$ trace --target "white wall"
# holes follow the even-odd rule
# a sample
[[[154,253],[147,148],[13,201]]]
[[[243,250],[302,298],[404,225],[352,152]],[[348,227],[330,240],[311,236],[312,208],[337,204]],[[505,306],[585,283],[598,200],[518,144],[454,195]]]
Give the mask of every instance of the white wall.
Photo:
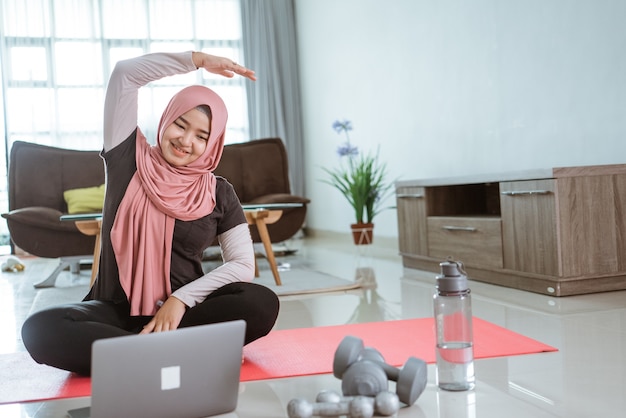
[[[313,229],[346,232],[353,212],[338,192],[318,180],[324,176],[320,168],[337,164],[335,149],[342,139],[330,128],[333,120],[344,117],[353,121],[352,139],[362,148],[374,150],[380,144],[382,158],[389,164],[393,177],[403,180],[513,171],[560,166],[626,163],[626,0],[295,0],[307,165],[307,195],[311,200],[306,224]],[[397,237],[396,212],[390,209],[376,219],[376,235]]]

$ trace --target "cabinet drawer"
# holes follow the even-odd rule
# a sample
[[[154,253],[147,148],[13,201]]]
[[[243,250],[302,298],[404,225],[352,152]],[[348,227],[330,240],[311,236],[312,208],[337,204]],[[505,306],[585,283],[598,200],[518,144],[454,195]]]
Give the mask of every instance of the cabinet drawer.
[[[483,217],[479,218],[461,217],[428,217],[428,246],[429,256],[443,260],[449,257],[469,265],[499,268],[503,268],[501,219],[497,217]]]

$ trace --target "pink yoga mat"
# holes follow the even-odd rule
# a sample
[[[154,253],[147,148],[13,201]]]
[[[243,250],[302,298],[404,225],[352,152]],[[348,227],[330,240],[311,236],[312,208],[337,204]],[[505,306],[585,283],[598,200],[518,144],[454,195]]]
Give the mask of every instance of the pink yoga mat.
[[[334,353],[342,339],[348,334],[364,339],[364,344],[380,351],[388,363],[397,366],[403,365],[410,356],[418,357],[429,363],[435,362],[435,338],[432,318],[426,318],[333,326],[273,331],[267,336],[250,344],[244,348],[245,361],[241,371],[241,381],[246,381],[331,373]],[[89,396],[91,392],[90,378],[82,377],[34,362],[26,352],[0,355],[0,404]],[[475,359],[556,351],[555,348],[480,319],[474,318]]]

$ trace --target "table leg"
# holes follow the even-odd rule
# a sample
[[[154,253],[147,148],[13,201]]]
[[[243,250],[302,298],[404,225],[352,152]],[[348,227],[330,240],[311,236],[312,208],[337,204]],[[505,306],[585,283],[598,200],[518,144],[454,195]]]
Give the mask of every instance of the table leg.
[[[94,248],[94,252],[92,264],[92,267],[90,283],[90,287],[92,287],[95,281],[96,275],[98,271],[99,267],[100,251],[101,246],[100,237],[100,233],[96,233],[96,239]]]
[[[276,262],[273,251],[272,246],[265,222],[263,218],[257,218],[255,223],[265,250],[268,261],[275,280],[276,285],[282,285]]]
[[[78,230],[82,233],[89,236],[93,235],[95,238],[94,252],[93,257],[91,274],[90,287],[93,286],[99,267],[99,263],[101,247],[101,244],[100,240],[101,236],[102,219],[94,219],[92,220],[83,220],[75,221],[75,224]]]

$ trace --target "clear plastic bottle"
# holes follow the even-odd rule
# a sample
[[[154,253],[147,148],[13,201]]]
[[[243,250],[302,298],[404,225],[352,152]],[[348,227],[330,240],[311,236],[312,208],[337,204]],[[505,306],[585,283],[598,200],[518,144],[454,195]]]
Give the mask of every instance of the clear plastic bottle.
[[[437,282],[437,291],[434,297],[434,313],[436,329],[436,352],[437,356],[436,379],[438,385],[441,389],[453,391],[460,391],[473,389],[475,384],[474,368],[472,314],[470,291],[467,276],[463,269],[462,263],[454,261],[440,262],[441,275],[436,276]]]

